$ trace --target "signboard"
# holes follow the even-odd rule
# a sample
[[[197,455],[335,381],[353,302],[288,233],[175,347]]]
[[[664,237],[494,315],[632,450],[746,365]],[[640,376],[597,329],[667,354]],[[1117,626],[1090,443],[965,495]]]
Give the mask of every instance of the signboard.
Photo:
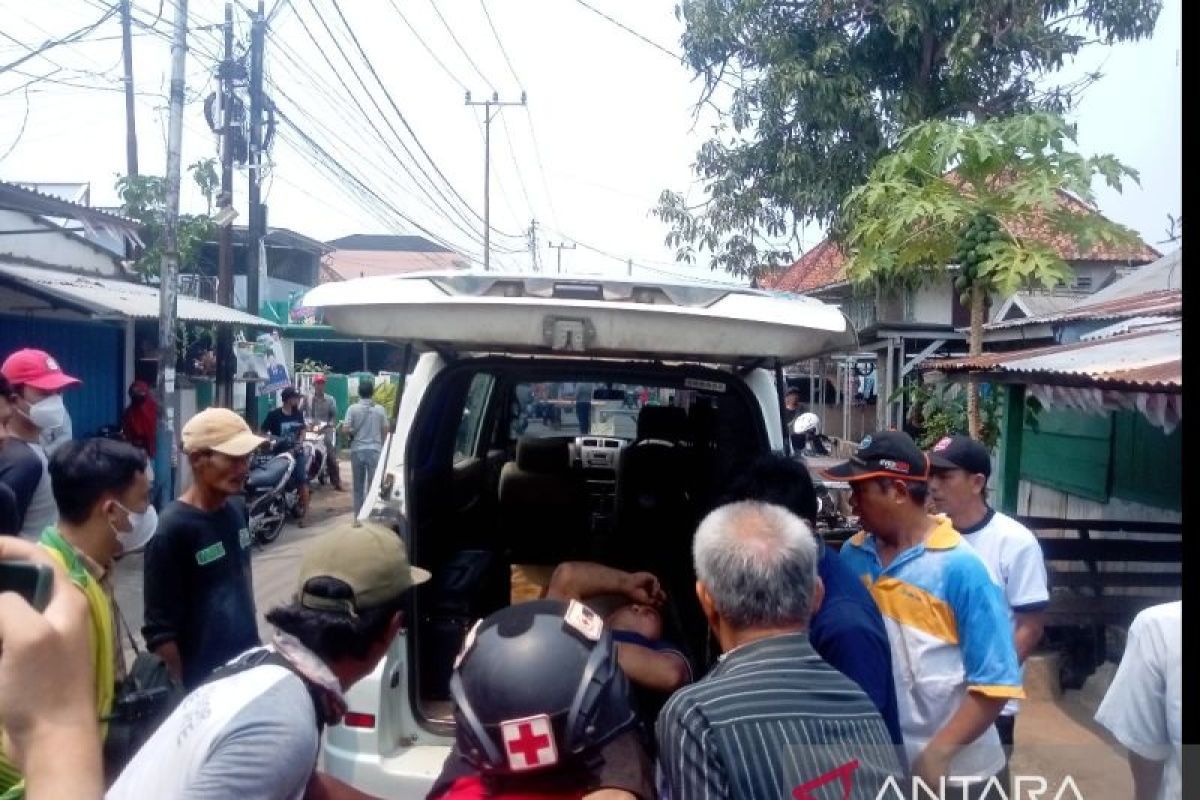
[[[234,347],[238,376],[248,380],[254,380],[262,384],[257,391],[264,394],[282,390],[291,384],[283,349],[278,333],[265,333],[260,335],[256,341],[236,341]]]

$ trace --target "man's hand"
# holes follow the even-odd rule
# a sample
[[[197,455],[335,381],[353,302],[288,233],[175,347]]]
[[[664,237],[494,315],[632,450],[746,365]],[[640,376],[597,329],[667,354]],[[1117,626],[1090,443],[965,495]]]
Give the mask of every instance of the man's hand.
[[[913,775],[920,778],[929,786],[934,787],[938,786],[942,778],[949,777],[951,763],[952,751],[945,748],[927,746],[916,758],[912,766]]]
[[[638,572],[636,573],[626,573],[623,583],[623,591],[633,602],[658,608],[666,602],[666,595],[655,575],[648,572]]]
[[[0,537],[0,559],[35,561],[50,566],[54,571],[51,600],[41,615],[20,596],[10,592],[0,593],[0,718],[4,721],[5,749],[26,777],[28,799],[68,797],[89,800],[102,797],[103,787],[99,733],[96,716],[90,640],[90,618],[86,599],[71,583],[67,575],[42,548],[14,537]]]

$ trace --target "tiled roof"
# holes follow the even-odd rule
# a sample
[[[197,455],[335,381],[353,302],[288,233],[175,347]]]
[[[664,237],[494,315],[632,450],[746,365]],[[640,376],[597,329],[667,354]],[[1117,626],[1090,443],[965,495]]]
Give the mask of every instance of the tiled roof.
[[[1136,245],[1119,247],[1098,244],[1085,250],[1079,248],[1074,238],[1067,234],[1049,235],[1044,215],[1032,215],[1009,225],[1015,235],[1051,245],[1065,261],[1087,261],[1148,263],[1160,258],[1161,254],[1140,240]],[[762,278],[760,282],[763,287],[803,293],[846,281],[846,257],[839,246],[830,239],[826,239],[803,255],[788,269]],[[1078,213],[1099,213],[1095,209],[1067,192],[1059,191],[1060,202],[1069,209]]]

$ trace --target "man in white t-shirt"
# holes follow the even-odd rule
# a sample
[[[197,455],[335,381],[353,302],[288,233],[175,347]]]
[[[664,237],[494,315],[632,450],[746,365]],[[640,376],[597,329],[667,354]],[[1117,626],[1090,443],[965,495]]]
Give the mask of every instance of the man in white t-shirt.
[[[1037,646],[1043,636],[1044,612],[1049,602],[1045,561],[1037,538],[1027,527],[988,506],[986,485],[991,472],[990,456],[985,446],[967,436],[948,436],[939,440],[928,454],[931,466],[930,495],[937,511],[948,516],[956,529],[986,562],[1002,590],[1010,610],[1018,659],[1022,664]],[[1019,705],[1016,700],[1008,702],[995,723],[1006,754],[1006,765],[1002,779],[1007,784],[1007,759],[1011,757],[1014,739],[1015,716]]]
[[[1134,800],[1179,800],[1182,796],[1181,760],[1182,756],[1182,602],[1173,602],[1147,608],[1138,614],[1129,628],[1124,654],[1111,684],[1094,718],[1126,747],[1135,786]]]

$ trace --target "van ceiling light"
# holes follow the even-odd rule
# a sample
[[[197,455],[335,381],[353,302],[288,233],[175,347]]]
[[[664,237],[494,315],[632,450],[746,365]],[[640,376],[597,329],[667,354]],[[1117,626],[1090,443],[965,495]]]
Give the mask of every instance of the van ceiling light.
[[[560,299],[593,300],[601,301],[605,300],[603,285],[598,283],[555,282],[553,292],[553,298]]]

